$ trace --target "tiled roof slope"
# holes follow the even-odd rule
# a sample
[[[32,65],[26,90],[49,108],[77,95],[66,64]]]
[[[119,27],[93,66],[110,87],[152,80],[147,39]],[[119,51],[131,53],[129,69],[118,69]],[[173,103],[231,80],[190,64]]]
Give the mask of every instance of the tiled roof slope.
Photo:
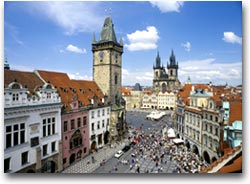
[[[232,123],[237,120],[242,120],[242,101],[230,101],[230,116],[229,116],[230,118],[229,125],[232,126]]]
[[[219,158],[214,162],[207,167],[202,167],[201,169],[201,173],[225,173],[236,172],[240,172],[242,169],[242,145],[240,145],[236,147],[225,153],[224,156],[223,156]]]
[[[97,82],[92,81],[82,80],[72,80],[70,81],[74,84],[75,88],[76,86],[77,94],[79,94],[79,100],[84,101],[84,105],[90,105],[91,103],[91,101],[89,101],[95,97],[97,97],[98,103],[99,104],[103,103],[102,102],[102,98],[104,98],[104,94],[103,93],[96,83]]]
[[[203,89],[207,89],[207,90],[209,93],[212,89],[209,85],[205,84],[185,84],[182,89],[178,92],[178,96],[182,98],[183,102],[187,105],[188,105],[190,100],[189,101],[190,93],[192,90],[192,86],[194,86],[194,90],[200,89],[198,88],[205,90]]]
[[[44,83],[43,82],[40,78],[35,75],[35,73],[31,72],[18,71],[12,70],[4,70],[4,88],[8,87],[9,84],[15,81],[21,84],[24,88],[28,88],[28,90],[32,92],[38,87],[42,87]]]
[[[48,81],[54,85],[57,89],[62,101],[65,110],[71,110],[72,108],[70,104],[75,101],[81,102],[82,103],[82,107],[87,106],[91,104],[91,99],[95,96],[97,100],[98,104],[101,103],[101,100],[104,96],[102,92],[98,86],[94,81],[76,80],[71,80],[66,73],[55,72],[49,71],[43,71],[39,70],[37,71],[41,78],[48,82]]]
[[[123,96],[130,96],[131,94],[131,88],[126,87],[122,87],[120,90]]]

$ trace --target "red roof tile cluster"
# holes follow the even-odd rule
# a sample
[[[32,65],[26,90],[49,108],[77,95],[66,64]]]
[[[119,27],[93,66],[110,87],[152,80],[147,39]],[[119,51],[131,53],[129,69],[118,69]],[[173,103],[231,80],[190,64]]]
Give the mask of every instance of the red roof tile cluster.
[[[231,101],[229,102],[230,104],[230,112],[229,121],[229,125],[232,126],[232,123],[237,120],[243,121],[242,120],[242,101]]]
[[[131,94],[131,88],[126,87],[122,87],[120,90],[123,96],[130,96]]]
[[[57,89],[60,96],[61,96],[61,100],[64,105],[64,109],[67,110],[71,110],[72,108],[71,104],[74,102],[81,102],[82,103],[81,107],[87,106],[91,104],[91,99],[95,98],[98,104],[102,104],[102,98],[104,98],[104,95],[101,90],[98,86],[94,81],[76,80],[71,80],[66,73],[55,72],[49,71],[44,71],[38,70],[39,75],[47,82],[49,82],[53,84]],[[78,103],[77,104],[78,107]]]
[[[153,93],[153,91],[151,90],[143,90],[143,93],[148,95],[152,95]]]
[[[4,70],[4,88],[8,87],[9,84],[13,82],[17,82],[21,84],[23,88],[29,88],[27,89],[31,92],[33,92],[38,88],[42,87],[44,84],[42,80],[32,72],[17,71],[13,70]]]
[[[212,87],[211,89],[210,85],[206,84],[185,84],[182,89],[178,92],[178,97],[181,97],[183,101],[186,105],[189,105],[190,99],[189,99],[191,91],[192,91],[192,86],[194,86],[194,90],[198,90],[196,89],[200,88],[204,90],[206,89],[209,93],[210,92],[212,91]]]
[[[211,163],[208,167],[201,168],[201,173],[206,173],[210,171],[215,167],[222,163],[224,160],[228,159],[229,156],[233,156],[235,157],[231,159],[233,160],[228,161],[228,163],[222,166],[217,172],[218,173],[227,173],[238,172],[242,171],[242,155],[236,156],[240,153],[239,152],[242,154],[242,145],[240,145],[236,147],[232,149],[231,149],[227,152],[225,152],[223,156],[215,161],[216,162]]]

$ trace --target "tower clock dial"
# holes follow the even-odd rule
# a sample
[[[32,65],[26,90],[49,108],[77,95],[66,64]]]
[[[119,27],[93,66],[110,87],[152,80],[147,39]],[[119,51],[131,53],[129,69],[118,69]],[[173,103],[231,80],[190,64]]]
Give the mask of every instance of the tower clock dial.
[[[102,50],[99,54],[100,60],[103,60],[104,56],[104,52]]]

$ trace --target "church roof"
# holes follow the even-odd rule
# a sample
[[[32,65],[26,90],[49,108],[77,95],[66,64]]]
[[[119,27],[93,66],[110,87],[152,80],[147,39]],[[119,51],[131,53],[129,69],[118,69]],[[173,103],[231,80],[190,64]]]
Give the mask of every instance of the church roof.
[[[139,83],[136,83],[133,89],[133,91],[142,91],[142,88]]]

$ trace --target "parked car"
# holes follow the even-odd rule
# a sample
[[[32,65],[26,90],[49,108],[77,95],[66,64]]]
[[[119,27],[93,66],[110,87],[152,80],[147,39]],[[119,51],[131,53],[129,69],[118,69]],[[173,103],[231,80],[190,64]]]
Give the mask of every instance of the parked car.
[[[114,157],[119,158],[125,153],[121,150],[120,150],[116,152],[114,156]]]
[[[124,153],[128,151],[130,148],[129,144],[128,146],[127,144],[122,150]]]

